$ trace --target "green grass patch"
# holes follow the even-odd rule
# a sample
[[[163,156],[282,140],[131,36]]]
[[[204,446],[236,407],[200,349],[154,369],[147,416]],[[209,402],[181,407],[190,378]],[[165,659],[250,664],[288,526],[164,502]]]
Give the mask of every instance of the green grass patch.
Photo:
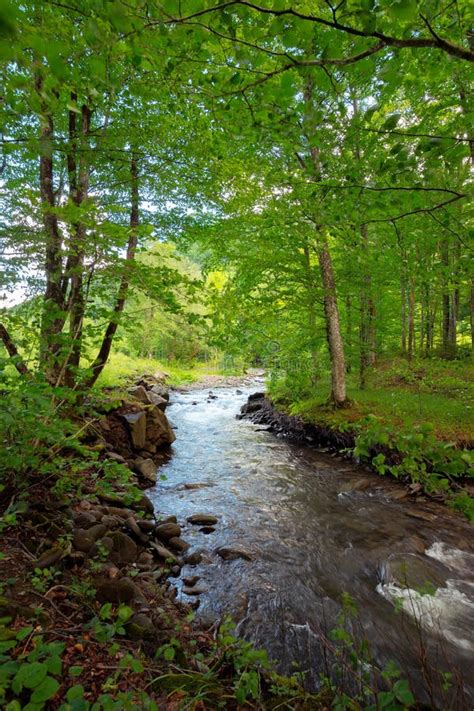
[[[375,415],[385,423],[409,427],[432,423],[437,438],[465,445],[471,443],[474,430],[474,369],[471,361],[465,362],[423,361],[412,364],[402,361],[384,362],[371,374],[367,388],[362,390],[358,387],[356,374],[348,374],[347,393],[353,404],[351,408],[335,411],[328,408],[326,403],[330,387],[329,375],[322,378],[315,387],[294,397],[291,382],[277,381],[270,383],[270,394],[292,414],[300,416],[308,422],[323,423],[332,426],[349,422],[355,422],[370,415]]]
[[[111,356],[97,382],[97,387],[101,388],[110,387],[123,387],[135,378],[145,374],[165,373],[169,384],[173,387],[177,387],[194,383],[208,375],[233,375],[238,374],[239,366],[233,366],[230,370],[220,358],[213,361],[201,362],[195,361],[191,363],[175,361],[162,361],[155,359],[134,357],[116,351]]]

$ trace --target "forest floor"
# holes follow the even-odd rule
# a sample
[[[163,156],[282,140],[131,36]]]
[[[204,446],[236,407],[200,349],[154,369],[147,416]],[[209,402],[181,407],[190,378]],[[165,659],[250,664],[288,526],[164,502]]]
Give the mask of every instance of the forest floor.
[[[329,377],[322,377],[310,392],[300,392],[292,386],[279,381],[270,384],[270,392],[276,403],[285,407],[290,414],[299,416],[308,422],[325,424],[336,427],[343,423],[354,423],[362,420],[369,415],[376,415],[382,422],[398,427],[412,427],[430,423],[437,438],[444,441],[451,441],[460,446],[471,448],[474,444],[474,362],[470,360],[461,361],[421,360],[409,363],[405,360],[392,359],[380,362],[368,377],[367,387],[362,389],[358,386],[356,373],[348,374],[347,393],[352,403],[350,408],[334,411],[327,407],[327,399],[330,388]]]

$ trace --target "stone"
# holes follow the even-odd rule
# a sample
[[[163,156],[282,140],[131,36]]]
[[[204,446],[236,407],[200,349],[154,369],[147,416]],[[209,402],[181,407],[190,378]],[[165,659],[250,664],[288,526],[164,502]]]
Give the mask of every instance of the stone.
[[[149,404],[148,393],[146,389],[143,385],[139,385],[129,390],[129,391],[132,396],[137,400],[145,404]]]
[[[428,521],[432,521],[436,519],[436,514],[429,512],[420,510],[411,510],[405,510],[405,514],[413,518]]]
[[[170,397],[168,389],[165,385],[157,383],[150,388],[149,392],[159,396],[166,400],[168,402]]]
[[[150,545],[152,549],[154,555],[158,557],[167,561],[171,561],[173,564],[177,564],[178,560],[176,556],[167,548],[163,546],[153,542]]]
[[[102,567],[102,572],[106,574],[109,579],[116,579],[120,577],[120,571],[114,564],[110,562],[106,562]]]
[[[184,562],[188,565],[197,565],[202,562],[203,556],[202,551],[198,550],[197,550],[187,553],[184,557]]]
[[[130,517],[131,513],[129,509],[124,509],[112,506],[105,506],[107,507],[102,507],[103,513],[107,515],[114,516],[124,520]]]
[[[156,525],[157,524],[153,521],[142,519],[136,519],[136,521],[139,527],[143,532],[148,533],[150,534],[154,532]]]
[[[130,504],[131,508],[136,511],[143,511],[148,514],[154,514],[154,506],[152,502],[146,495],[142,495],[139,500]]]
[[[396,490],[390,491],[388,495],[393,500],[401,500],[406,498],[410,495],[408,491],[405,489],[398,489]]]
[[[172,538],[177,538],[181,535],[181,530],[180,526],[176,523],[172,522],[167,522],[163,523],[159,523],[155,528],[154,535],[161,540],[166,541]]]
[[[144,543],[148,543],[148,537],[142,532],[137,523],[135,519],[132,516],[125,520],[125,526],[137,537],[140,542]]]
[[[190,596],[197,596],[207,592],[207,589],[203,588],[204,587],[195,586],[193,587],[183,586],[182,590],[183,594]]]
[[[224,561],[233,560],[241,558],[248,561],[252,561],[252,554],[248,551],[242,548],[238,547],[226,547],[224,546],[217,549],[216,552]]]
[[[155,627],[151,618],[143,613],[137,613],[126,623],[125,627],[127,635],[129,638],[135,641],[139,641],[145,639],[152,639],[155,637],[156,631]]]
[[[194,525],[201,525],[205,526],[209,525],[211,526],[218,523],[218,518],[215,516],[203,513],[197,513],[188,517],[187,520],[190,523]]]
[[[122,416],[125,420],[129,429],[130,434],[133,446],[138,450],[144,448],[147,437],[147,414],[143,411],[132,413],[127,413]]]
[[[73,534],[73,546],[77,550],[88,553],[95,542],[105,534],[107,529],[103,524],[97,524],[87,529],[74,529]]]
[[[177,518],[175,515],[171,515],[161,519],[158,521],[158,525],[171,522],[172,523],[177,523]]]
[[[96,594],[97,600],[101,603],[125,603],[142,596],[136,585],[128,578],[124,577],[119,579],[105,580],[98,585]]]
[[[123,522],[118,517],[106,514],[104,514],[101,519],[101,523],[108,529],[113,529],[118,527]]]
[[[136,543],[127,535],[120,531],[114,531],[109,534],[109,536],[113,542],[113,548],[111,554],[112,561],[122,564],[134,562],[137,558],[138,550]]]
[[[203,488],[207,488],[215,485],[211,483],[202,482],[198,482],[194,483],[192,482],[190,483],[184,483],[184,489],[189,490],[195,490]]]
[[[207,535],[215,532],[215,527],[211,526],[204,526],[200,528],[200,532],[201,532]]]
[[[193,575],[195,576],[187,577],[183,577],[183,584],[189,587],[193,587],[200,579],[200,575]]]
[[[172,444],[176,438],[166,416],[162,410],[155,406],[153,406],[148,412],[146,428],[146,441],[158,447],[166,446]]]
[[[117,462],[117,463],[126,464],[126,462],[125,458],[121,455],[113,451],[109,451],[107,454],[107,457]]]
[[[73,513],[73,518],[75,525],[79,528],[87,529],[94,525],[97,521],[94,513],[85,511],[86,512]]]
[[[438,588],[445,587],[449,572],[444,566],[435,560],[424,556],[413,553],[406,554],[392,554],[387,561],[385,576],[388,581],[394,581],[398,583],[400,587],[413,589]]]
[[[140,570],[150,570],[153,566],[154,559],[151,553],[144,551],[139,556],[137,561],[137,565]]]
[[[60,561],[66,554],[65,550],[58,545],[43,552],[36,562],[35,567],[40,569],[47,568],[54,565]]]
[[[156,483],[157,479],[157,467],[152,459],[140,459],[135,461],[134,468],[136,472],[152,483]]]
[[[168,540],[168,545],[178,552],[183,553],[190,548],[190,544],[181,538],[173,537]]]
[[[159,394],[152,391],[147,392],[148,401],[157,407],[164,412],[168,404],[168,400]]]

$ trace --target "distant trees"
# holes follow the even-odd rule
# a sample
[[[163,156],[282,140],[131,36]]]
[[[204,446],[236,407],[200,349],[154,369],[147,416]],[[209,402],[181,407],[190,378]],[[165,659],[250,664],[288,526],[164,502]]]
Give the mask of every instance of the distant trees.
[[[27,0],[2,29],[8,39],[2,56],[1,151],[4,262],[10,280],[15,271],[42,294],[41,319],[35,326],[39,367],[51,384],[90,388],[106,363],[130,293],[137,289],[172,305],[176,281],[167,268],[135,258],[154,230],[153,239],[172,239],[183,249],[201,249],[201,263],[223,269],[229,278],[217,303],[225,309],[226,292],[236,312],[219,321],[218,333],[235,331],[242,340],[243,309],[253,308],[272,335],[286,323],[281,354],[299,350],[309,382],[316,382],[328,356],[331,375],[330,399],[336,407],[346,404],[346,370],[358,367],[361,387],[380,352],[399,352],[408,358],[436,352],[449,359],[471,346],[474,330],[469,198],[472,187],[473,146],[469,76],[473,55],[469,39],[470,9],[465,1],[434,10],[431,2],[383,2],[370,11],[361,3],[284,3],[194,0],[182,5],[174,0],[117,2],[71,0],[66,6]],[[15,332],[7,322],[0,334],[8,352],[26,367],[15,343]]]

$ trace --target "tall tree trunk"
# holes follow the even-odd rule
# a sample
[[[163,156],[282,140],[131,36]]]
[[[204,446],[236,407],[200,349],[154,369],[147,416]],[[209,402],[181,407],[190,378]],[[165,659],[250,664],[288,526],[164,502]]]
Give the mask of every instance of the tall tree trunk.
[[[316,298],[315,294],[316,290],[311,263],[311,258],[309,246],[305,244],[303,251],[308,300],[308,323],[310,335],[310,352],[312,368],[310,378],[312,386],[315,386],[319,378],[319,372],[318,353],[316,347]]]
[[[129,268],[135,259],[138,237],[139,215],[139,180],[137,155],[133,152],[130,163],[131,193],[130,228],[125,264],[119,287],[112,317],[106,329],[98,355],[92,364],[90,376],[83,381],[82,386],[85,389],[92,387],[97,380],[109,357],[114,337],[118,327],[120,317],[123,312],[129,287]]]
[[[456,347],[456,301],[455,290],[450,290],[451,274],[451,262],[449,244],[449,240],[445,236],[441,243],[441,258],[443,269],[442,317],[442,357],[447,359],[451,358],[455,355]]]
[[[82,335],[85,305],[83,279],[85,241],[86,235],[86,228],[83,220],[79,219],[73,224],[66,278],[70,281],[70,291],[68,303],[70,317],[69,330],[71,345],[65,366],[65,381],[71,388],[75,382],[80,361],[82,346]],[[78,156],[78,147],[76,121],[76,111],[69,111],[69,122],[70,149],[68,155],[68,171],[71,202],[78,208],[82,207],[88,196],[90,168],[86,141],[90,131],[91,112],[88,106],[84,104],[81,109],[81,139]],[[74,103],[78,98],[73,94],[71,98]]]
[[[316,222],[316,251],[318,258],[324,294],[323,298],[328,346],[331,365],[331,387],[330,400],[335,407],[342,407],[347,403],[346,392],[346,375],[344,349],[341,331],[334,272],[327,234],[324,227]],[[309,139],[311,139],[314,133],[313,119],[314,111],[312,96],[313,92],[313,85],[311,79],[308,79],[305,89],[304,95],[306,107],[306,118],[304,123],[308,125]],[[319,148],[310,147],[310,159],[311,163],[310,170],[311,179],[315,182],[321,182],[322,175]]]
[[[347,351],[350,357],[348,359],[346,356],[346,372],[350,373],[352,369],[352,365],[350,359],[353,349],[353,313],[352,298],[349,293],[346,297],[346,337]]]
[[[41,98],[42,110],[40,134],[40,153],[39,170],[42,217],[45,234],[45,267],[46,285],[43,302],[40,335],[40,349],[39,366],[49,383],[55,385],[57,381],[59,366],[58,358],[62,347],[61,333],[65,322],[65,306],[62,288],[62,241],[57,218],[54,212],[55,200],[53,178],[54,174],[53,153],[53,145],[54,131],[53,119],[43,99]],[[39,96],[41,97],[43,82],[41,74],[37,73],[35,79],[35,88]]]
[[[346,405],[346,376],[344,350],[341,334],[334,273],[327,237],[323,230],[320,230],[318,235],[317,250],[324,292],[324,310],[326,322],[328,344],[331,363],[331,391],[330,400],[337,408]]]
[[[415,348],[415,291],[413,279],[410,279],[409,285],[408,300],[408,350],[407,352],[409,360],[412,360],[414,354]]]
[[[471,337],[471,347],[474,351],[474,280],[471,280],[470,291],[470,315]]]
[[[395,225],[397,237],[397,241],[399,246],[401,258],[400,287],[401,309],[400,313],[401,319],[401,354],[404,358],[407,354],[408,315],[408,311],[407,307],[408,303],[408,262],[406,250],[402,235],[398,230]]]

